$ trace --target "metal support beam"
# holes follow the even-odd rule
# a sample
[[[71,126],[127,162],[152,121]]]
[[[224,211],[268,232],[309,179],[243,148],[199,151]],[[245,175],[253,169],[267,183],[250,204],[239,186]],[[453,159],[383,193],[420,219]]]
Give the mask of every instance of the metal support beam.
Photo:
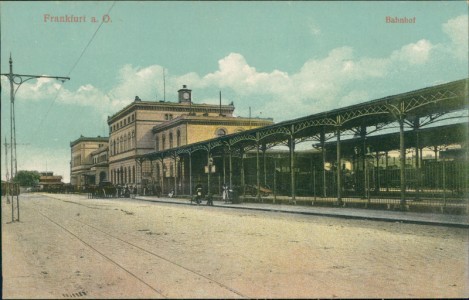
[[[267,169],[266,156],[266,152],[267,148],[265,142],[262,146],[263,158],[263,164],[264,182],[264,187],[267,187]]]
[[[273,185],[274,185],[273,188],[273,198],[274,196],[273,203],[277,202],[276,201],[277,190],[276,192],[277,186],[276,179],[277,161],[275,157],[274,158],[274,164]]]
[[[323,130],[320,134],[320,141],[322,152],[322,168],[323,174],[322,178],[323,188],[323,197],[325,198],[327,197],[326,184],[326,171],[325,167],[326,161],[326,157],[325,138],[325,130]]]
[[[223,169],[223,183],[225,186],[226,182],[226,162],[225,153],[225,149],[223,149],[222,157],[223,163],[222,165]]]
[[[418,117],[414,119],[413,125],[413,129],[415,132],[415,137],[416,141],[415,150],[416,161],[415,165],[417,178],[416,179],[416,200],[419,200],[420,196],[421,176],[421,163],[420,146],[419,134],[420,124],[420,120]]]
[[[261,202],[260,191],[260,171],[259,152],[259,146],[258,137],[258,133],[256,133],[256,184],[257,188],[256,197],[257,201]]]
[[[229,160],[229,186],[231,190],[233,188],[232,177],[233,174],[232,169],[232,155],[231,148],[232,147],[228,146]]]
[[[291,134],[289,140],[290,161],[291,184],[291,198],[293,203],[296,203],[296,185],[295,166],[296,168],[295,159],[295,152],[294,154],[295,148],[295,139],[293,135],[294,134]],[[293,125],[292,127],[292,133],[293,131]]]
[[[406,187],[405,182],[406,184],[405,177],[406,179],[405,172],[405,167],[406,157],[405,148],[404,127],[404,122],[403,118],[401,118],[397,121],[399,122],[400,134],[400,205],[401,209],[405,209],[406,203]]]
[[[163,156],[160,156],[161,168],[162,175],[161,178],[161,195],[165,194],[164,193],[164,185],[165,171],[165,167],[164,160]]]
[[[365,126],[361,126],[360,129],[360,137],[362,140],[361,156],[362,160],[362,167],[363,179],[361,184],[364,184],[363,188],[364,198],[367,198],[368,195],[366,181],[367,183],[368,178],[367,177],[366,178],[367,174],[365,171],[366,167],[366,155],[367,151],[366,147],[366,143],[367,127]]]
[[[243,197],[244,196],[245,188],[245,178],[244,161],[244,150],[242,147],[240,150],[241,161],[240,176],[240,181],[243,193]]]
[[[192,165],[192,154],[193,153],[189,152],[189,185],[191,200],[193,195],[193,190],[192,186],[193,182]]]
[[[337,140],[337,202],[338,206],[343,204],[342,199],[342,175],[341,156],[341,152],[340,131],[340,127],[338,126],[336,130]]]
[[[207,164],[208,168],[207,177],[207,198],[210,194],[210,190],[211,184],[210,178],[211,179],[211,160],[210,150],[208,148],[207,153]]]
[[[177,179],[178,177],[177,156],[175,152],[173,153],[174,167],[174,195],[176,195],[178,194],[177,189]]]

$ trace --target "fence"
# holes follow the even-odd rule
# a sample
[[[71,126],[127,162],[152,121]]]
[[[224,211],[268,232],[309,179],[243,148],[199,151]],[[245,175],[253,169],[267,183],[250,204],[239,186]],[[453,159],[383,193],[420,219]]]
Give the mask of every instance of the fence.
[[[468,174],[469,164],[465,161],[446,161],[427,161],[419,168],[410,167],[405,168],[405,196],[407,204],[411,210],[424,211],[422,210],[461,212],[467,211],[469,194],[468,181]],[[400,168],[379,168],[369,164],[362,170],[356,171],[342,170],[342,200],[344,204],[349,206],[394,208],[400,204],[401,188]],[[298,202],[314,203],[316,205],[329,205],[337,203],[337,170],[323,170],[313,169],[312,171],[296,172],[295,177],[296,184],[295,189],[295,195]],[[272,189],[276,197],[287,199],[291,196],[291,177],[290,172],[276,172],[262,177],[261,186],[266,186]],[[247,183],[256,184],[257,177],[250,174],[247,178]]]

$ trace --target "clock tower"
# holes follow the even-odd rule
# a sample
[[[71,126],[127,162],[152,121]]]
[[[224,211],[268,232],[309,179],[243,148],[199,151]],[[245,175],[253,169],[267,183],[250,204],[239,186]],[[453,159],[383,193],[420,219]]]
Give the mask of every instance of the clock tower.
[[[179,90],[178,91],[178,97],[179,103],[191,103],[191,90],[186,88],[188,87],[185,85],[183,85],[183,88]]]

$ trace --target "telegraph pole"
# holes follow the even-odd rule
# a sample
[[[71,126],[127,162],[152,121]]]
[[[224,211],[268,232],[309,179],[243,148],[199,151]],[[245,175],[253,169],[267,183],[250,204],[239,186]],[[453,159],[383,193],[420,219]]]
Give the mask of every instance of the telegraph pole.
[[[7,200],[7,204],[10,204],[9,191],[10,187],[9,184],[9,180],[8,161],[8,151],[7,146],[8,148],[7,139],[5,136],[5,144],[4,142],[5,150],[5,180],[6,184],[5,189],[6,187],[5,195]]]
[[[0,75],[5,76],[9,79],[10,85],[10,143],[11,147],[10,156],[10,180],[13,186],[13,180],[17,173],[17,164],[16,141],[15,114],[14,104],[15,100],[15,96],[20,86],[25,82],[32,79],[45,78],[54,78],[63,82],[70,79],[69,77],[51,76],[35,75],[13,74],[13,63],[10,52],[9,67],[9,73],[0,74]],[[17,221],[19,221],[19,188],[17,194]],[[13,191],[11,196],[12,206],[12,222],[14,222],[13,201]]]

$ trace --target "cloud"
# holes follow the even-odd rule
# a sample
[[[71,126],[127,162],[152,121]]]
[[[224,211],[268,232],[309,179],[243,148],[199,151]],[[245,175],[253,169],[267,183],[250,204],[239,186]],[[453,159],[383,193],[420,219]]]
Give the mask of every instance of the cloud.
[[[203,83],[202,86],[206,86],[215,85],[225,89],[227,87],[232,89],[241,95],[262,94],[282,91],[286,80],[288,80],[288,74],[279,70],[275,70],[270,73],[263,72],[259,72],[253,67],[249,65],[241,54],[237,53],[230,53],[229,55],[218,62],[219,66],[219,70],[205,75],[202,79]],[[280,84],[278,85],[272,84],[276,82]]]
[[[162,82],[163,74],[163,67],[158,65],[154,65],[142,68],[133,66],[129,64],[122,67],[119,73],[117,85],[108,93],[112,99],[123,100],[133,100],[137,94],[142,100],[150,96],[153,101],[159,91],[162,96],[163,92],[163,86]]]
[[[226,90],[238,107],[245,110],[248,105],[278,121],[323,111],[343,105],[365,101],[374,95],[366,92],[364,87],[371,80],[381,80],[405,71],[420,70],[436,58],[443,57],[450,51],[459,58],[467,56],[467,15],[462,15],[443,24],[441,29],[449,36],[450,44],[434,44],[426,38],[398,47],[387,56],[371,57],[357,55],[351,46],[343,46],[332,49],[324,57],[308,59],[296,72],[287,72],[277,69],[265,72],[258,71],[255,66],[251,65],[241,53],[230,53],[218,61],[218,68],[206,74],[192,72],[184,74],[173,74],[166,69],[166,84],[167,100],[174,101],[176,92],[184,83],[194,90],[194,100],[198,102],[213,103],[219,102],[212,95],[219,90]],[[90,84],[84,84],[75,90],[67,89],[66,83],[63,87],[54,79],[42,79],[26,84],[20,96],[35,101],[58,93],[58,101],[65,104],[95,107],[105,117],[114,113],[132,101],[137,94],[142,100],[163,100],[163,65],[154,65],[142,67],[126,64],[120,69],[115,86],[108,90],[102,90]],[[320,34],[320,29],[311,21],[309,25],[313,35]],[[2,85],[7,82],[2,77]],[[354,87],[363,84],[361,88]]]
[[[445,34],[447,34],[451,41],[451,43],[448,47],[453,54],[458,58],[463,59],[467,59],[468,55],[468,15],[462,15],[455,18],[451,19],[447,22],[443,24],[442,29]]]
[[[31,81],[27,81],[22,84],[15,97],[23,99],[27,101],[36,101],[43,100],[46,98],[50,99],[52,96],[56,96],[58,92],[61,88],[61,84],[56,79],[50,78],[40,78]],[[7,77],[1,76],[1,82],[2,86],[8,87],[8,93],[9,91],[9,81]]]
[[[403,46],[400,50],[394,51],[391,55],[391,60],[394,62],[404,64],[417,65],[425,63],[429,60],[431,51],[434,46],[428,40],[422,39],[415,43],[413,43]]]

